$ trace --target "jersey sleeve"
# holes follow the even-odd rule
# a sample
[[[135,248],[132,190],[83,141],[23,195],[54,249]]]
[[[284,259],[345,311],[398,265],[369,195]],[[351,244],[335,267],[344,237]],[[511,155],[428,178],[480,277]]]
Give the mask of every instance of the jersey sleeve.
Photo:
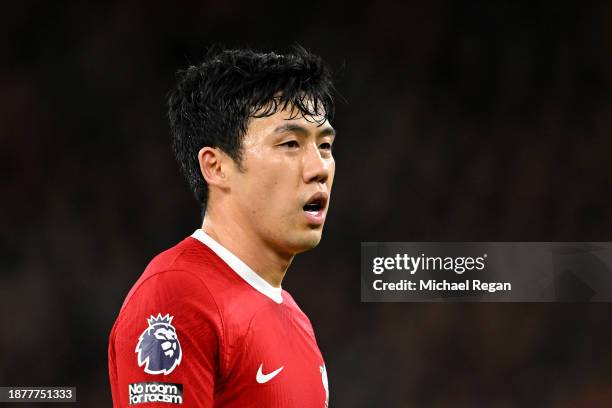
[[[223,327],[219,311],[212,295],[203,281],[191,272],[173,270],[155,273],[140,284],[126,301],[111,333],[109,347],[109,368],[114,408],[121,408],[140,404],[144,407],[170,407],[174,404],[184,407],[213,407],[215,384],[219,382],[219,369],[223,346]]]

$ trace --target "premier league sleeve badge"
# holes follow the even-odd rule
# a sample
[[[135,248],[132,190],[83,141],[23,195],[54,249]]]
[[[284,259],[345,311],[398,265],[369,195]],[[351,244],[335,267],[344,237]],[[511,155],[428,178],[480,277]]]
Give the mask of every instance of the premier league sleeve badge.
[[[182,351],[175,327],[171,323],[174,317],[167,314],[163,317],[160,312],[157,317],[151,316],[147,320],[148,326],[140,336],[135,351],[138,355],[138,366],[144,366],[145,373],[152,374],[161,374],[168,375],[180,364],[182,357]]]

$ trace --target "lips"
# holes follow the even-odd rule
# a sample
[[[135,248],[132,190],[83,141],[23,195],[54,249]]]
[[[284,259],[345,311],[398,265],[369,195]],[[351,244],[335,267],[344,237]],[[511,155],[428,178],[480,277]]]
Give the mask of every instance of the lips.
[[[328,199],[328,193],[319,192],[312,195],[306,202],[303,207],[303,210],[309,224],[314,225],[322,225],[325,219],[325,215]]]

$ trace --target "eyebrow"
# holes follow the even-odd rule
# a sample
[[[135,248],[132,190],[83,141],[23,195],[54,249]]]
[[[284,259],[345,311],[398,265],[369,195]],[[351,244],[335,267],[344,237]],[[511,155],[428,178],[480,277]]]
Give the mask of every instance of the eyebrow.
[[[284,124],[274,129],[273,133],[282,133],[286,132],[299,133],[306,135],[310,132],[308,129],[300,125],[296,124]],[[325,136],[335,136],[336,132],[334,128],[330,126],[326,126],[326,127],[319,131],[317,135],[318,137]]]

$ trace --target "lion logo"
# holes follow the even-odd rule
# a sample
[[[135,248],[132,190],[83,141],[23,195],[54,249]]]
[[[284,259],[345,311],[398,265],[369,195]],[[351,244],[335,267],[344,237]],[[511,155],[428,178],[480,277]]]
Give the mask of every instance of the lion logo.
[[[174,317],[167,314],[163,317],[160,312],[156,317],[152,315],[147,320],[148,326],[139,337],[135,352],[138,353],[138,364],[141,368],[144,364],[144,372],[150,374],[169,374],[180,364],[182,356],[182,352],[175,327],[170,324]]]

